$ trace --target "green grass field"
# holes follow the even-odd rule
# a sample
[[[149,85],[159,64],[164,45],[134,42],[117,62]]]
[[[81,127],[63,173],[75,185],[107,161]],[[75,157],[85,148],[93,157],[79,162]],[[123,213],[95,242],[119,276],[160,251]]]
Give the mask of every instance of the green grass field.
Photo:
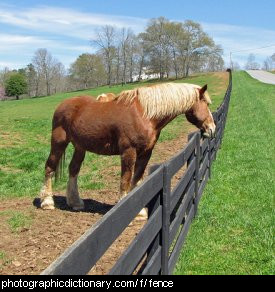
[[[54,110],[61,101],[67,98],[78,95],[91,95],[96,96],[101,93],[111,92],[118,93],[123,90],[132,88],[138,86],[146,85],[146,83],[143,82],[125,86],[101,87],[96,89],[84,91],[61,94],[57,94],[53,96],[15,101],[0,102],[0,199],[4,199],[16,197],[34,197],[38,195],[43,180],[44,172],[44,165],[49,153],[51,128],[51,122]],[[79,185],[82,190],[89,189],[99,189],[104,187],[104,182],[100,173],[101,169],[114,165],[120,165],[119,157],[113,157],[111,158],[88,153],[85,160],[85,164],[81,171],[79,181]],[[223,97],[226,86],[223,77],[219,78],[216,74],[204,74],[177,81],[180,82],[187,82],[201,85],[208,84],[210,93],[213,100],[212,108],[215,109],[220,103]],[[181,115],[167,126],[162,132],[159,142],[175,139],[184,128],[182,123],[184,119]],[[55,187],[55,191],[65,190],[66,176]],[[68,147],[67,154],[67,165],[72,153],[72,147]]]
[[[199,206],[199,214],[193,222],[181,255],[174,273],[179,275],[186,274],[274,274],[273,262],[274,184],[274,128],[275,109],[274,104],[275,93],[274,86],[263,84],[251,78],[245,72],[235,72],[233,76],[233,91],[223,143],[212,169],[212,178],[208,183]],[[146,84],[139,83],[123,87],[119,86],[98,88],[93,90],[62,94],[41,98],[2,102],[0,104],[0,199],[5,200],[22,197],[36,197],[42,185],[45,161],[49,153],[52,115],[57,105],[63,100],[72,96],[88,94],[95,96],[103,92],[117,92]],[[79,180],[81,190],[99,189],[104,187],[104,181],[100,171],[113,165],[120,165],[119,157],[106,157],[88,153]],[[179,81],[203,85],[207,82],[213,102],[211,110],[215,110],[223,98],[227,81],[217,74],[203,74]],[[9,212],[8,227],[15,234],[32,224],[33,217],[17,211],[5,210],[0,212],[0,216]],[[163,130],[159,142],[176,139],[183,130],[184,117],[178,117]],[[56,191],[65,190],[66,186],[66,177],[54,187]],[[0,250],[0,265],[9,261],[5,252]],[[67,156],[67,165],[72,153],[72,147],[68,147]]]
[[[274,274],[274,263],[273,259],[274,253],[274,178],[274,146],[275,86],[261,83],[251,78],[244,72],[235,72],[233,76],[233,90],[223,143],[216,160],[213,165],[212,178],[208,183],[199,206],[199,214],[192,224],[184,247],[174,273],[178,275],[187,274]]]

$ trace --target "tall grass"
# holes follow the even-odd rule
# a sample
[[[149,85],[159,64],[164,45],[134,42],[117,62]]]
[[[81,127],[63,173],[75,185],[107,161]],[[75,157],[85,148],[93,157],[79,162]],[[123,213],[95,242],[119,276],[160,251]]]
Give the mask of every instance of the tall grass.
[[[275,86],[261,83],[251,78],[244,72],[233,74],[233,89],[228,118],[222,147],[213,166],[212,177],[208,183],[199,207],[199,214],[193,223],[175,270],[175,274],[274,274],[273,250],[274,244],[274,171],[275,167],[274,142]]]

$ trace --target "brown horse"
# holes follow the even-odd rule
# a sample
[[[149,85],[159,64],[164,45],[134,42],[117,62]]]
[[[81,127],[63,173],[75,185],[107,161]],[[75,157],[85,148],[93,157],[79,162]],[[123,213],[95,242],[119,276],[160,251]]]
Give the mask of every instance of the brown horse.
[[[115,99],[116,95],[112,93],[106,93],[108,94],[103,93],[99,95],[98,95],[96,99],[98,101],[103,102],[107,102],[111,101]]]
[[[153,149],[163,128],[177,116],[184,113],[189,121],[203,131],[204,135],[208,137],[214,135],[215,125],[213,118],[208,106],[211,101],[207,91],[207,84],[202,88],[196,85],[173,83],[166,83],[162,84],[125,91],[109,102],[97,102],[88,97],[76,97],[65,100],[59,105],[54,114],[52,127],[51,150],[45,168],[45,182],[40,194],[42,209],[54,209],[54,204],[52,193],[51,178],[56,170],[59,161],[70,141],[74,147],[74,153],[69,166],[69,179],[67,187],[67,204],[75,210],[81,210],[85,206],[78,193],[77,179],[80,168],[85,156],[85,152],[88,151],[103,155],[121,155],[121,173],[120,190],[121,196],[125,196],[129,191],[135,187],[142,178]]]

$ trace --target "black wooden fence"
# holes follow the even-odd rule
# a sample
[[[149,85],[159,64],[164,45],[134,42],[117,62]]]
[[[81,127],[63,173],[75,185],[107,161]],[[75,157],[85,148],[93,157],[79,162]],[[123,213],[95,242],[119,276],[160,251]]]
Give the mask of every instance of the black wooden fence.
[[[87,274],[105,252],[137,215],[141,209],[147,206],[149,211],[149,217],[147,222],[112,268],[108,274],[119,275],[133,274],[142,259],[146,258],[138,274],[151,275],[159,274],[163,275],[172,274],[174,268],[188,231],[192,220],[196,214],[198,208],[198,204],[211,172],[211,165],[221,144],[225,126],[232,86],[232,78],[231,73],[229,69],[229,84],[223,102],[213,114],[216,124],[216,137],[212,139],[203,139],[199,131],[189,134],[189,141],[185,148],[177,154],[169,161],[157,167],[147,178],[144,183],[136,188],[107,213],[43,272],[44,275],[73,275]],[[171,179],[182,167],[186,167],[185,172],[175,187],[171,190]]]

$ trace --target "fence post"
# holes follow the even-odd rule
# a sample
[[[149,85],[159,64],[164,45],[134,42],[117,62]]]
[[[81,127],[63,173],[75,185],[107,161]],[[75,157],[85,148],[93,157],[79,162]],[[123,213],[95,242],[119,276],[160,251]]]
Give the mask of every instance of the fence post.
[[[212,164],[211,157],[211,141],[209,138],[208,143],[208,161],[209,175],[209,179],[211,179],[211,162]]]
[[[193,153],[189,158],[187,161],[187,168],[188,168],[195,155],[195,153]],[[188,137],[188,143],[190,141],[192,137],[197,133],[195,132],[193,132],[189,134]]]
[[[161,202],[163,194],[163,188],[150,202],[147,207],[148,207],[148,221],[151,216],[157,209],[161,204]],[[161,238],[160,234],[158,234],[147,250],[147,255],[146,262],[148,263],[151,259],[157,249],[161,244]],[[163,165],[159,164],[154,164],[156,165],[152,165],[149,170],[148,175],[152,174],[155,171],[160,167]]]
[[[222,118],[222,130],[220,140],[221,140],[220,143],[220,150],[221,148],[222,142],[224,134],[225,125],[226,121],[226,115],[227,103],[225,100],[225,103],[223,107]]]
[[[162,200],[162,219],[163,221],[161,241],[162,246],[161,259],[161,265],[162,269],[161,274],[164,275],[168,275],[169,273],[168,267],[169,255],[169,238],[170,216],[170,203],[171,183],[171,179],[169,173],[169,169],[165,163],[164,165],[163,187]]]
[[[196,134],[196,144],[195,157],[196,161],[195,166],[195,188],[194,201],[193,199],[194,205],[194,218],[197,214],[198,206],[198,199],[199,181],[199,172],[201,156],[200,149],[200,144],[201,134],[202,133],[198,132]]]
[[[209,137],[208,142],[208,157],[209,163],[208,161],[209,169],[209,178],[211,178],[211,170],[212,160],[211,155],[212,157],[211,146],[211,141],[217,138],[212,138],[210,139]],[[215,121],[216,127],[218,127],[217,123],[218,121],[218,119],[217,112],[213,112],[215,113],[212,113],[214,121]]]

